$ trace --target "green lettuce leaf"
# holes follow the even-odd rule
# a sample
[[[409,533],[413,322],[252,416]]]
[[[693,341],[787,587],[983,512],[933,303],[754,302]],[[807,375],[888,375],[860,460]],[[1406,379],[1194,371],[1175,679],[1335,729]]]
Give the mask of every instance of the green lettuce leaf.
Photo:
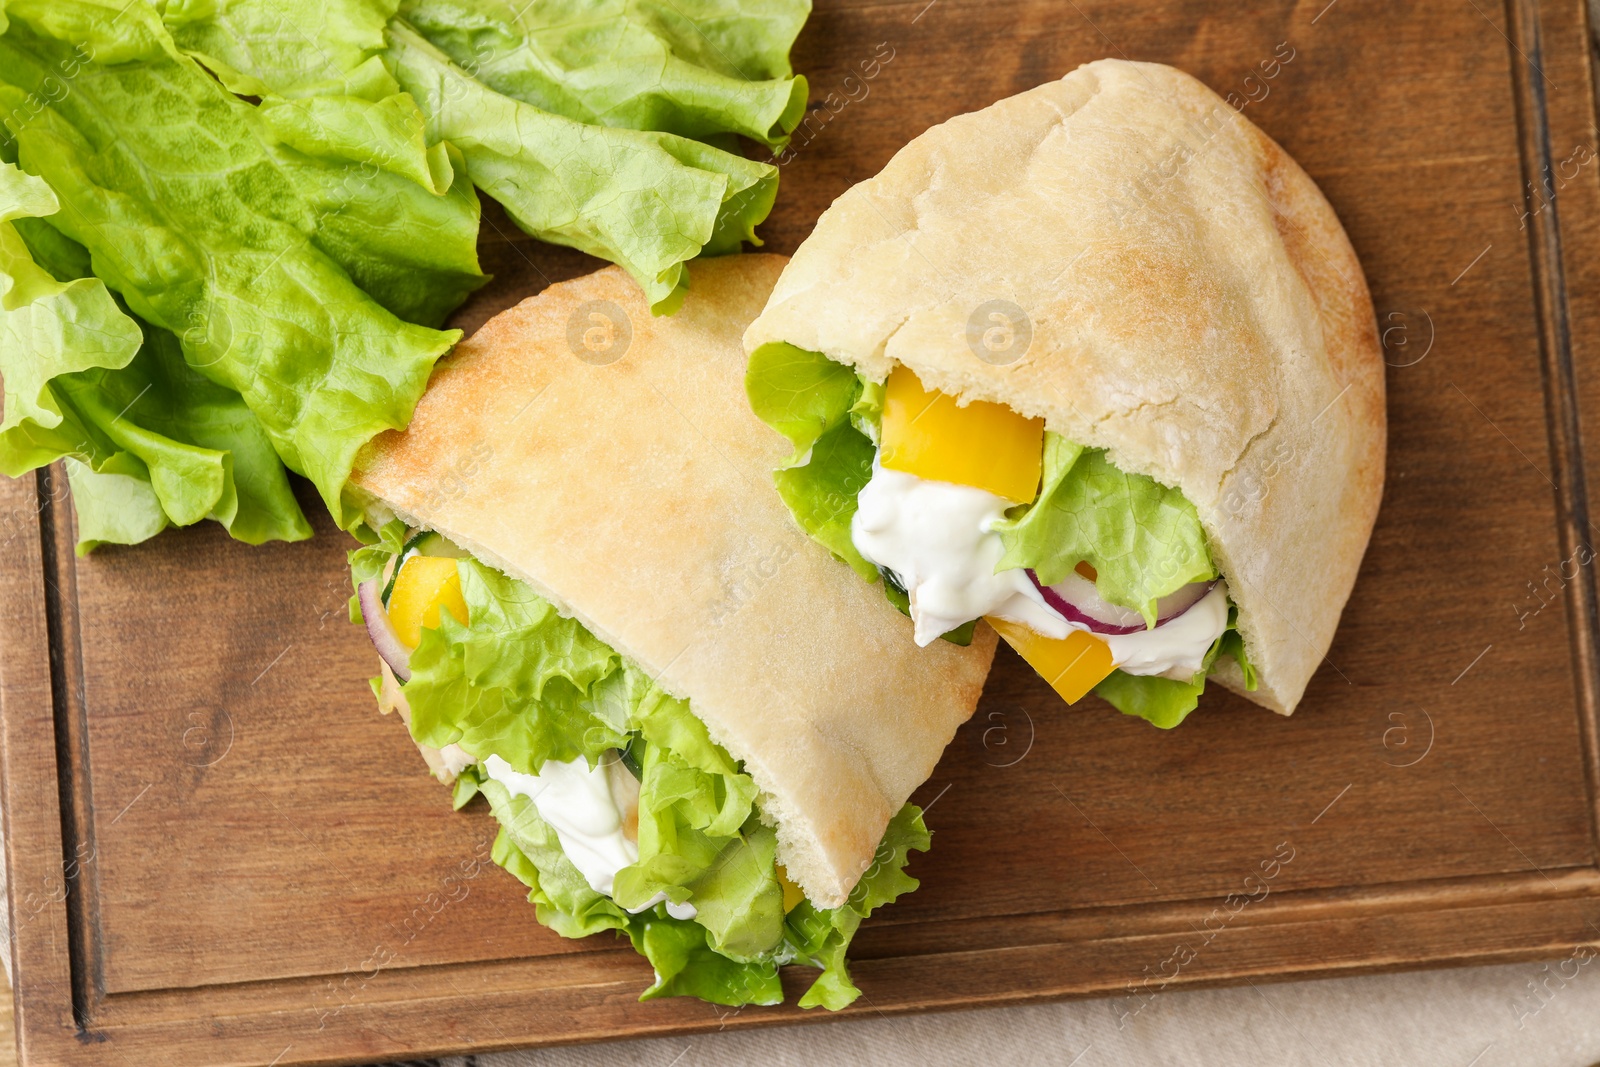
[[[703,253],[713,255],[736,251],[741,241],[755,241],[754,227],[770,213],[777,187],[777,169],[677,135],[588,125],[499,94],[470,76],[401,20],[390,23],[387,60],[398,81],[422,106],[430,139],[450,141],[460,150],[473,183],[500,202],[521,228],[541,240],[573,247],[621,265],[638,281],[656,312],[674,310],[688,281],[683,262]]]
[[[352,588],[357,591],[349,599],[349,619],[351,623],[361,625],[364,621],[359,599],[359,587],[367,581],[381,577],[390,559],[402,552],[409,531],[403,521],[394,519],[374,530],[372,542],[349,552],[347,558],[351,567]]]
[[[135,544],[167,527],[212,518],[246,543],[308,539],[312,534],[271,444],[239,394],[207,379],[184,363],[176,337],[127,315],[99,280],[87,277],[88,251],[35,217],[0,223],[0,372],[8,387],[5,423],[0,424],[0,469],[13,476],[70,456],[68,473],[78,519],[80,555],[104,543]],[[53,216],[57,202],[44,183],[7,163],[0,164],[0,220],[25,208]]]
[[[685,702],[668,696],[574,619],[565,618],[524,584],[469,558],[457,562],[471,624],[463,625],[445,612],[437,629],[425,628],[411,659],[412,677],[405,687],[414,739],[434,747],[455,743],[476,756],[498,755],[520,773],[535,773],[547,760],[600,762],[613,749],[628,749],[641,769],[638,862],[617,875],[614,897],[622,907],[640,907],[661,892],[677,903],[694,898],[712,949],[744,961],[772,951],[782,938],[782,894],[774,873],[776,838],[754,817],[755,785],[711,738]],[[379,574],[386,554],[399,547],[400,535],[390,526],[379,545],[352,553],[352,571],[365,578]]]
[[[824,970],[798,1002],[803,1009],[819,1006],[836,1011],[854,1001],[860,992],[850,979],[845,954],[861,922],[875,910],[916,889],[919,882],[904,872],[911,850],[928,851],[931,838],[919,808],[908,803],[892,818],[871,864],[849,896],[845,904],[835,909],[818,909],[807,900],[797,905],[786,918],[787,939],[798,958]]]
[[[77,554],[83,555],[104,544],[136,544],[156,535],[170,524],[148,478],[135,466],[127,474],[118,470],[129,466],[123,455],[105,463],[99,471],[72,457],[66,457],[65,465],[77,523]]]
[[[641,1000],[680,995],[694,996],[708,1002],[732,1006],[751,1004],[768,1005],[782,1003],[783,994],[776,960],[770,958],[741,962],[716,951],[709,942],[710,932],[698,922],[672,919],[659,907],[628,927],[635,948],[651,962],[657,980],[641,995]]]
[[[309,477],[342,526],[358,521],[360,513],[343,498],[355,454],[377,433],[405,425],[435,361],[460,336],[402,323],[355,285],[343,267],[316,245],[320,221],[278,159],[254,108],[233,96],[177,50],[152,7],[113,0],[12,0],[7,9],[12,24],[0,43],[0,106],[13,116],[17,158],[23,170],[45,179],[64,205],[51,224],[89,249],[95,274],[121,295],[138,318],[177,336],[185,363],[209,381],[239,394],[284,464]],[[63,77],[71,79],[70,93],[50,90]],[[53,103],[31,107],[29,96]]]
[[[94,278],[60,282],[37,263],[13,220],[53,215],[60,209],[56,196],[44,182],[7,163],[0,163],[0,373],[5,383],[4,419],[0,423],[0,471],[13,477],[79,451],[88,431],[64,405],[52,382],[59,377],[96,368],[125,368],[143,344],[139,326],[121,311],[105,285]]]
[[[886,383],[876,383],[861,379],[861,391],[849,410],[849,415],[852,426],[869,439],[875,447],[879,444],[881,422],[886,393]]]
[[[772,208],[777,170],[672,133],[681,122],[709,133],[771,118],[774,99],[783,98],[773,125],[793,127],[804,107],[803,80],[747,82],[704,68],[705,43],[676,60],[685,34],[764,69],[787,50],[805,11],[783,1],[747,17],[712,5],[672,14],[632,4],[613,12],[556,9],[548,5],[422,5],[417,11],[473,72],[549,69],[569,90],[552,99],[531,90],[520,100],[474,78],[395,15],[396,0],[192,0],[168,5],[165,18],[179,46],[199,59],[236,93],[261,96],[260,115],[279,143],[275,149],[318,213],[318,243],[382,303],[406,319],[431,324],[482,281],[471,240],[477,234],[478,206],[468,180],[498,199],[528,233],[621,263],[638,279],[658,312],[674,309],[684,283],[683,260],[735,251]],[[673,82],[677,95],[652,94],[643,60],[649,41],[674,50],[654,78]],[[317,164],[299,174],[299,155]]]
[[[1106,601],[1141,612],[1150,627],[1156,625],[1156,601],[1187,584],[1217,577],[1196,511],[1178,489],[1166,487],[1145,476],[1125,474],[1110,463],[1103,450],[1086,449],[1050,432],[1046,435],[1041,493],[1036,501],[1010,513],[996,528],[1006,548],[998,569],[1031,567],[1045,585],[1058,583],[1083,560],[1095,567],[1097,590]]]
[[[471,623],[465,626],[444,611],[439,629],[425,628],[411,659],[412,677],[405,687],[414,739],[436,748],[455,743],[479,758],[495,753],[520,773],[535,773],[546,760],[570,761],[582,757],[595,765],[606,751],[628,744],[619,722],[604,717],[596,695],[597,683],[620,671],[622,658],[573,619],[566,618],[525,585],[469,558],[457,562]]]
[[[1116,669],[1093,688],[1094,692],[1124,714],[1141,718],[1162,729],[1171,729],[1179,725],[1196,707],[1205,687],[1207,675],[1203,672],[1188,682],[1150,676],[1137,676]]]
[[[750,355],[745,377],[746,393],[756,416],[790,440],[794,450],[789,465],[800,464],[822,436],[847,422],[853,406],[864,391],[861,381],[850,368],[823,355],[780,342],[760,346]],[[881,415],[881,399],[877,407]]]
[[[428,152],[431,165],[436,166],[446,187],[440,194],[406,176],[378,168],[377,160],[395,158],[378,152],[371,163],[343,162],[330,154],[314,157],[288,145],[275,146],[274,155],[280,167],[312,210],[316,221],[315,245],[350,274],[353,281],[382,307],[408,322],[436,328],[472,293],[490,280],[479,268],[477,244],[482,208],[459,153],[441,142]],[[267,118],[281,120],[288,108],[267,99],[260,110]],[[415,114],[415,106],[402,94],[406,106]]]
[[[383,29],[398,7],[398,0],[165,0],[161,16],[178,47],[199,59],[233,93],[264,98],[274,94],[303,95],[348,89],[347,77],[383,49]]]
[[[812,446],[808,462],[803,466],[784,468],[773,473],[779,495],[805,532],[863,577],[873,581],[878,578],[877,567],[863,557],[853,543],[851,529],[859,492],[870,481],[875,450],[870,441],[847,422],[830,430]]]
[[[139,463],[168,521],[181,527],[208,518],[221,523],[234,538],[252,544],[309,539],[313,532],[294,496],[286,471],[261,425],[237,392],[207,379],[185,362],[176,336],[143,323],[144,345],[131,363],[121,370],[92,370],[60,378],[56,384],[90,429],[87,452],[94,470],[104,470],[107,456],[128,456]]]
[[[874,405],[881,416],[881,386],[872,394],[851,369],[824,356],[783,343],[765,344],[751,354],[746,373],[746,392],[756,416],[790,440],[794,450],[788,465],[773,474],[780,496],[805,532],[870,582],[878,580],[878,569],[859,554],[850,536],[859,492],[870,479],[875,446],[853,419],[853,413],[870,421]]]
[[[769,955],[781,942],[783,931],[782,891],[775,874],[776,839],[770,828],[762,826],[753,806],[758,792],[753,782],[721,748],[710,741],[703,723],[691,713],[688,704],[650,686],[635,706],[630,724],[639,733],[630,750],[641,769],[639,812],[639,861],[618,874],[614,896],[625,907],[638,907],[659,893],[678,903],[692,898],[710,946],[721,954],[746,962]]]
[[[424,117],[412,97],[402,91],[382,62],[385,25],[394,12],[396,0],[189,0],[167,5],[163,16],[177,46],[211,70],[231,92],[261,97],[256,115],[274,140],[271,153],[313,212],[316,245],[342,266],[368,294],[401,319],[435,327],[487,280],[476,259],[480,206],[462,161],[445,143],[426,141]]]
[[[516,0],[405,0],[400,14],[435,46],[493,90],[539,108],[588,123],[705,138],[724,133],[742,134],[773,149],[783,145],[804,114],[807,92],[805,79],[790,77],[788,53],[811,8],[807,0],[764,0],[758,4],[728,0],[678,0],[664,4],[637,0],[561,0],[531,4]]]
[[[1247,654],[1242,636],[1236,626],[1237,608],[1230,608],[1229,628],[1224,632],[1216,651],[1215,659],[1230,658],[1236,662],[1242,673],[1247,691],[1253,691],[1259,686],[1257,673]]]

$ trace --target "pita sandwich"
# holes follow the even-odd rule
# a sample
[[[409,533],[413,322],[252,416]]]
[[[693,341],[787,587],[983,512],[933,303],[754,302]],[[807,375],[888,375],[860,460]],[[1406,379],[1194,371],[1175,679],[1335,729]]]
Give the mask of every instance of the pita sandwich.
[[[747,408],[740,335],[770,294],[786,260],[766,254],[693,262],[690,292],[679,313],[655,318],[627,275],[615,267],[552,287],[493,319],[440,364],[407,430],[378,437],[352,475],[380,541],[351,555],[363,616],[385,661],[379,701],[400,710],[437,775],[455,780],[458,803],[482,792],[503,825],[494,857],[528,884],[541,920],[569,937],[611,929],[626,934],[657,969],[648,996],[688,993],[726,1004],[780,1001],[777,965],[795,961],[825,968],[801,1003],[840,1007],[854,997],[843,954],[862,916],[916,885],[903,871],[909,849],[928,846],[919,811],[906,802],[978,701],[997,638],[984,628],[968,644],[920,648],[906,639],[906,619],[799,532],[771,490],[770,472],[785,450]]]
[[[1208,676],[1270,710],[1291,714],[1328,649],[1372,530],[1383,487],[1386,426],[1383,367],[1371,301],[1358,259],[1326,198],[1283,149],[1198,80],[1164,65],[1102,59],[1052,82],[929,129],[830,207],[789,264],[746,337],[752,407],[795,444],[779,486],[807,531],[906,605],[929,648],[944,629],[984,615],[1071,701],[1092,688],[1122,710],[1171,727],[1193,708]],[[852,522],[815,522],[807,510],[808,492],[817,486],[860,497]],[[872,468],[866,479],[831,477],[815,465],[845,451]]]

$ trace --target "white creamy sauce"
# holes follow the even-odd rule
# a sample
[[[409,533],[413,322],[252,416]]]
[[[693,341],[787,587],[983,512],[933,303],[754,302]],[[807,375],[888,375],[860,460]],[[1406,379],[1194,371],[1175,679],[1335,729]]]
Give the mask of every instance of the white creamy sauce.
[[[880,467],[875,459],[872,477],[860,493],[851,533],[856,549],[869,561],[896,573],[908,593],[916,643],[922,647],[972,619],[992,615],[1023,624],[1051,638],[1063,638],[1072,630],[1089,628],[1069,621],[1049,607],[1023,569],[993,570],[1005,553],[1000,536],[992,529],[1013,503],[979,488],[936,481]],[[1206,652],[1227,627],[1227,587],[1221,581],[1207,596],[1181,615],[1156,628],[1125,635],[1098,635],[1110,646],[1114,664],[1129,674],[1166,676],[1185,681],[1200,669]]]
[[[930,480],[880,467],[875,459],[871,479],[858,495],[858,509],[852,521],[852,541],[866,559],[897,574],[909,596],[916,644],[923,647],[970,620],[990,614],[1021,623],[1055,638],[1066,637],[1070,625],[1049,607],[1022,569],[994,572],[1004,552],[1000,537],[990,530],[1012,504],[1001,497],[978,488]]]
[[[1182,614],[1154,628],[1125,635],[1099,635],[1110,647],[1114,664],[1126,673],[1136,675],[1157,675],[1187,682],[1202,668],[1205,655],[1227,628],[1228,604],[1226,582],[1219,581],[1208,594]]]
[[[605,766],[590,768],[583,758],[568,762],[546,761],[536,775],[520,773],[495,754],[482,761],[487,774],[514,795],[529,797],[542,819],[554,829],[564,852],[594,890],[610,897],[617,872],[638,861],[637,843],[624,834],[622,808],[613,795]],[[667,901],[667,912],[677,919],[693,919],[697,913],[692,903],[677,904]],[[640,912],[667,899],[660,894],[630,912]]]

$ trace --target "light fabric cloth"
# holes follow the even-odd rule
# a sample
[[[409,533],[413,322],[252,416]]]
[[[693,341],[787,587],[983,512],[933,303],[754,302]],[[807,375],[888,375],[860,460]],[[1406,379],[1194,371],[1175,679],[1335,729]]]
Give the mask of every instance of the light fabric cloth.
[[[1138,1002],[1119,998],[912,1016],[859,1018],[827,1024],[591,1045],[443,1060],[444,1067],[825,1067],[836,1063],[931,1067],[946,1064],[1044,1065],[1055,1067],[1231,1067],[1250,1064],[1290,1067],[1590,1067],[1600,1062],[1600,958],[1584,948],[1563,961],[1358,977],[1162,993],[1131,1018],[1125,1016]]]

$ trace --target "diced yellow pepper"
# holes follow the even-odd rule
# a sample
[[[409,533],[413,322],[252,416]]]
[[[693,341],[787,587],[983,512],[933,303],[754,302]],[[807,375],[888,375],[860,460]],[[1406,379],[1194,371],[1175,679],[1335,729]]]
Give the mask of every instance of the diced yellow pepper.
[[[927,391],[912,371],[903,365],[895,367],[887,381],[881,424],[880,462],[883,467],[929,479],[977,487],[1018,503],[1029,503],[1036,497],[1041,476],[1044,420],[1026,418],[999,403],[976,401],[961,408],[949,394]]]
[[[786,914],[791,911],[800,903],[805,900],[805,893],[794,883],[790,879],[784,866],[780,863],[776,865],[776,874],[783,893],[783,907]]]
[[[1074,704],[1114,670],[1111,650],[1105,641],[1086,631],[1074,630],[1064,639],[1050,638],[1018,623],[988,616],[986,621],[1052,686],[1067,704]]]
[[[468,621],[468,612],[461,589],[456,558],[412,556],[402,565],[388,603],[389,619],[399,639],[411,649],[420,645],[422,627],[438,628],[441,608],[448,609],[455,618],[464,624]]]

